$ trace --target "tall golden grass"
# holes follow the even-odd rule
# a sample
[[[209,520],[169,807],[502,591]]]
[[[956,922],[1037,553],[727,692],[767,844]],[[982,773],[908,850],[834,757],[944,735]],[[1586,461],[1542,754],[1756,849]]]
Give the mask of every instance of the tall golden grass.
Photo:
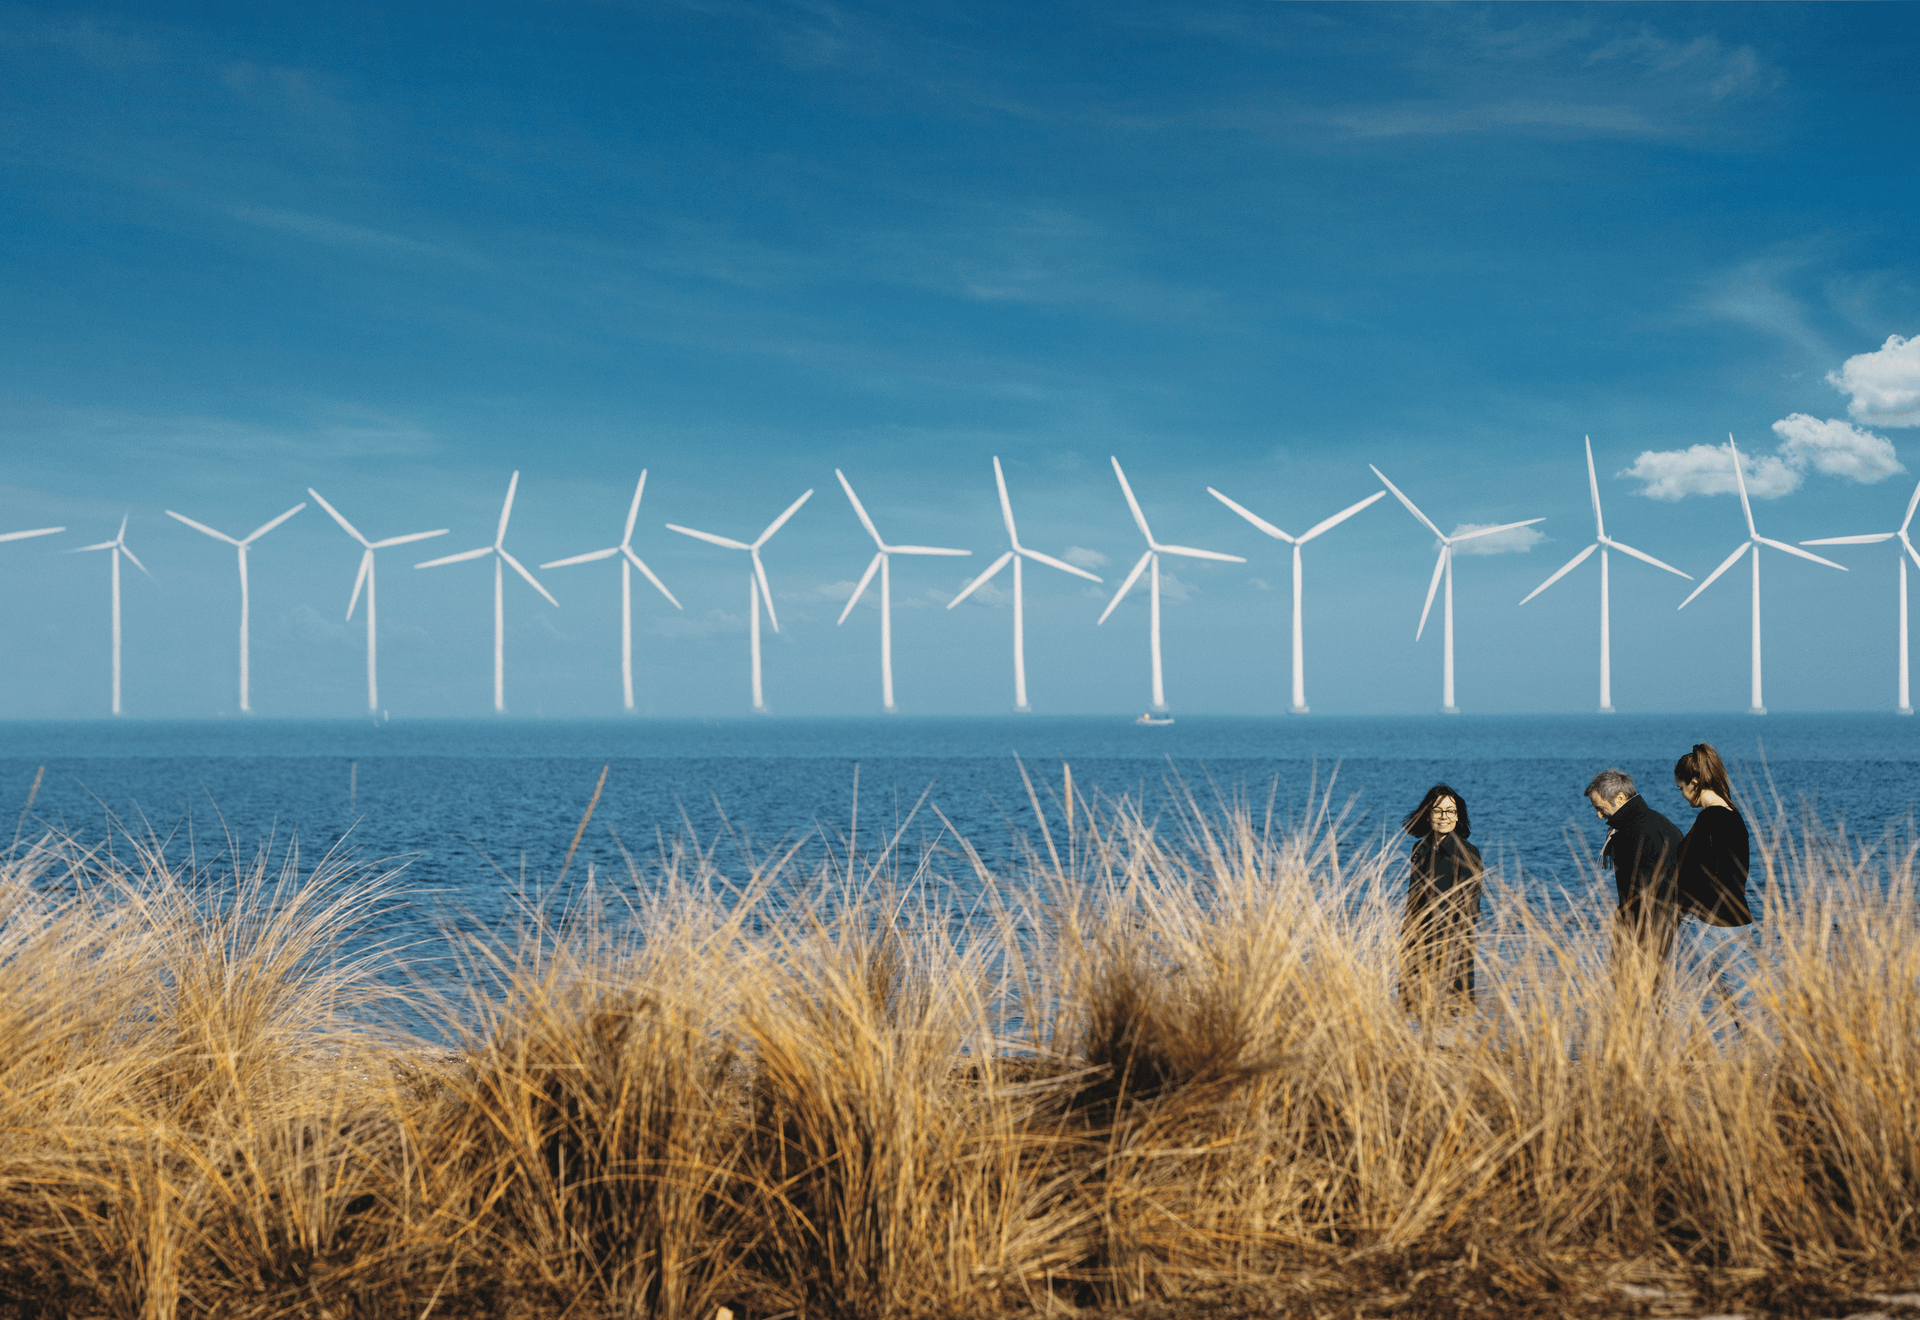
[[[1913,848],[1776,819],[1761,841],[1766,944],[1746,1003],[1729,1008],[1689,971],[1609,970],[1606,912],[1491,894],[1476,1013],[1410,1019],[1395,993],[1400,865],[1384,847],[1352,848],[1328,803],[1292,822],[1231,802],[1148,819],[1134,805],[1075,796],[1070,776],[1046,803],[1024,865],[993,868],[955,836],[908,856],[899,840],[876,857],[798,847],[729,864],[689,844],[668,851],[617,919],[603,888],[550,919],[534,906],[514,937],[468,940],[462,956],[479,992],[459,1002],[408,991],[410,1011],[435,1013],[454,1046],[430,1046],[369,1025],[393,980],[341,943],[395,895],[395,878],[330,857],[213,875],[169,863],[156,845],[109,853],[49,836],[11,859],[0,882],[0,1297],[19,1314],[136,1317],[661,1316],[915,1316],[1112,1306],[1239,1287],[1305,1297],[1393,1265],[1401,1282],[1462,1261],[1499,1297],[1573,1297],[1576,1279],[1691,1270],[1724,1279],[1901,1276],[1920,1240],[1920,913]]]

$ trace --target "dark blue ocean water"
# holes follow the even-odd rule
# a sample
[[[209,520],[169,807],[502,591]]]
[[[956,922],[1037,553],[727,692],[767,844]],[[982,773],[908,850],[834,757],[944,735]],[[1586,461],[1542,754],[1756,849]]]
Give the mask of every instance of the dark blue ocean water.
[[[213,860],[233,841],[247,854],[268,838],[313,856],[344,838],[360,858],[405,861],[408,884],[482,920],[496,919],[518,888],[551,885],[604,764],[609,777],[568,881],[628,872],[622,849],[644,862],[675,834],[744,841],[757,852],[816,833],[839,840],[851,824],[858,770],[860,836],[869,846],[907,816],[923,793],[990,859],[1006,859],[1034,823],[1018,765],[1057,788],[1062,763],[1071,763],[1079,792],[1132,796],[1164,811],[1177,780],[1206,800],[1235,794],[1293,817],[1337,770],[1336,800],[1353,799],[1352,842],[1375,840],[1438,779],[1464,794],[1482,853],[1531,886],[1580,882],[1576,840],[1595,850],[1604,835],[1580,792],[1595,771],[1616,765],[1637,777],[1650,803],[1686,827],[1692,815],[1671,785],[1671,762],[1698,740],[1714,741],[1732,765],[1737,789],[1770,786],[1790,808],[1805,802],[1868,837],[1908,820],[1920,791],[1920,721],[1888,715],[1437,717],[1182,718],[1173,727],[1139,728],[1126,719],[1072,718],[652,721],[188,722],[16,722],[0,724],[0,820],[23,807],[38,767],[46,771],[26,827],[54,826],[91,841],[118,825],[161,833]],[[906,835],[912,845],[939,835],[941,822],[924,809]],[[731,841],[717,853],[723,862],[740,855]]]

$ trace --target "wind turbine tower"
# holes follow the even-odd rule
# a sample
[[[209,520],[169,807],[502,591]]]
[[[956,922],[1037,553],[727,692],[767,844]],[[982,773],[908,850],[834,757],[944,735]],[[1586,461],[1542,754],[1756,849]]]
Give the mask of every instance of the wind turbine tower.
[[[630,713],[635,709],[632,678],[631,597],[631,574],[636,566],[647,579],[677,610],[682,608],[680,603],[632,549],[630,544],[648,473],[642,469],[625,523],[622,540],[615,546],[541,564],[544,570],[621,556],[622,616],[622,674],[624,709]]]
[[[1586,458],[1591,497],[1596,523],[1596,539],[1520,602],[1522,606],[1539,595],[1598,550],[1600,557],[1600,666],[1599,713],[1615,713],[1611,700],[1610,658],[1609,549],[1617,550],[1691,581],[1690,575],[1610,537],[1605,532],[1600,498],[1592,455],[1590,437],[1586,437]]]
[[[892,546],[883,541],[870,517],[842,472],[836,468],[835,473],[861,523],[876,544],[877,550],[839,617],[835,626],[844,623],[878,570],[881,583],[881,657],[883,708],[889,714],[896,713],[892,665],[890,588],[890,557],[895,554],[915,556],[969,556],[969,550],[906,545]]]
[[[1358,513],[1386,495],[1385,491],[1379,491],[1315,525],[1298,537],[1291,536],[1210,486],[1208,492],[1255,527],[1270,536],[1292,545],[1292,700],[1290,714],[1309,714],[1304,685],[1302,594],[1302,548],[1305,544]]]
[[[1920,556],[1909,537],[1909,530],[1920,502],[1920,486],[1917,486],[1908,504],[1904,520],[1898,530],[1894,532],[1800,541],[1801,545],[1824,545],[1876,543],[1898,538],[1902,552],[1898,557],[1899,565],[1898,715],[1912,715],[1909,681],[1909,642],[1907,561],[1910,557],[1920,566]]]
[[[1153,710],[1167,710],[1164,694],[1160,621],[1160,555],[1167,555],[1245,564],[1245,557],[1157,542],[1116,457],[1109,457],[1135,522],[1147,544],[1147,548],[1100,617],[1096,626],[1104,623],[1145,570],[1150,569],[1151,610],[1150,637]]]
[[[1752,553],[1751,582],[1751,695],[1750,714],[1762,715],[1766,713],[1763,698],[1760,593],[1760,546],[1768,546],[1805,559],[1844,571],[1845,567],[1791,545],[1761,536],[1757,533],[1743,476],[1737,449],[1730,433],[1729,445],[1748,536],[1677,608],[1682,609],[1738,561],[1741,556]]]
[[[122,555],[151,579],[151,574],[126,545],[124,537],[128,517],[124,516],[115,538],[108,541],[78,548],[71,552],[109,551],[111,561],[111,615],[112,661],[111,712],[116,716],[122,714],[121,683],[122,668],[121,659],[121,584],[120,561]]]
[[[250,607],[248,565],[248,550],[253,543],[305,508],[304,501],[259,527],[243,539],[238,539],[172,510],[166,510],[168,516],[215,539],[236,547],[241,595],[241,608],[239,628],[239,708],[242,713],[250,713],[249,635],[250,631]]]
[[[993,464],[1003,518],[1009,537],[1010,548],[997,559],[980,575],[965,585],[947,607],[950,611],[1010,563],[1013,567],[1014,617],[1013,635],[1016,711],[1029,713],[1024,656],[1024,624],[1022,559],[1030,559],[1097,583],[1103,580],[1089,571],[1020,545],[1000,460],[995,455]]]
[[[777,634],[779,628],[760,552],[773,535],[799,510],[814,492],[809,488],[772,522],[753,542],[749,543],[670,523],[665,525],[671,530],[727,548],[747,551],[750,556],[750,622],[751,690],[754,711],[761,713],[766,711],[763,695],[760,632],[760,609],[764,606],[769,623]]]
[[[361,561],[345,618],[350,621],[357,606],[363,586],[366,594],[367,667],[368,707],[370,712],[377,713],[379,709],[377,677],[375,550],[423,540],[447,534],[448,528],[408,534],[371,542],[313,488],[308,488],[310,496],[333,518],[340,527],[363,546]]]
[[[1439,553],[1416,634],[1416,642],[1420,638],[1429,615],[1436,591],[1445,579],[1443,670],[1443,714],[1459,714],[1455,700],[1454,663],[1453,568],[1454,546],[1460,542],[1490,535],[1544,521],[1540,518],[1481,528],[1449,536],[1439,531],[1438,527],[1376,467],[1369,467],[1393,495],[1439,539]]]
[[[557,609],[559,603],[503,545],[517,488],[518,474],[516,469],[512,474],[497,526],[496,536],[490,545],[416,564],[417,570],[493,556],[494,640],[494,710],[504,712],[504,607],[502,563],[510,567]]]

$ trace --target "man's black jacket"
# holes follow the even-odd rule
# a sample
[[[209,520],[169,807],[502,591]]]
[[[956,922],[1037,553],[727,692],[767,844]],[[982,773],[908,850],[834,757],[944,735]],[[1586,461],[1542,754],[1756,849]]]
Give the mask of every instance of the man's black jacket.
[[[1609,836],[1602,855],[1614,866],[1620,918],[1665,938],[1666,929],[1677,919],[1676,876],[1684,845],[1683,835],[1671,821],[1649,807],[1636,793],[1609,818]]]

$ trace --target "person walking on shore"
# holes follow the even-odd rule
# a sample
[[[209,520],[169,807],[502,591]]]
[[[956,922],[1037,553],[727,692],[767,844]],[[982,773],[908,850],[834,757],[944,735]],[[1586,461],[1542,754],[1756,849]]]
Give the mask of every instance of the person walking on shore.
[[[1657,978],[1671,957],[1679,913],[1675,881],[1685,841],[1675,824],[1646,804],[1628,773],[1610,768],[1593,777],[1585,792],[1597,815],[1608,824],[1608,836],[1602,851],[1603,866],[1611,866],[1615,876],[1617,905],[1613,935],[1614,970],[1617,983],[1630,954],[1649,960]]]
[[[1471,827],[1464,799],[1447,784],[1433,786],[1403,822],[1403,829],[1418,840],[1411,852],[1406,905],[1402,926],[1401,1001],[1406,1010],[1427,1019],[1442,1012],[1457,1014],[1472,1008],[1483,871],[1481,855],[1467,840]]]
[[[1686,916],[1685,950],[1688,961],[1709,979],[1724,1005],[1733,1006],[1742,991],[1743,965],[1753,950],[1755,920],[1749,895],[1750,833],[1742,815],[1732,804],[1732,795],[1724,763],[1712,744],[1700,743],[1677,761],[1673,771],[1677,789],[1699,812],[1685,839],[1677,879],[1679,903]]]

